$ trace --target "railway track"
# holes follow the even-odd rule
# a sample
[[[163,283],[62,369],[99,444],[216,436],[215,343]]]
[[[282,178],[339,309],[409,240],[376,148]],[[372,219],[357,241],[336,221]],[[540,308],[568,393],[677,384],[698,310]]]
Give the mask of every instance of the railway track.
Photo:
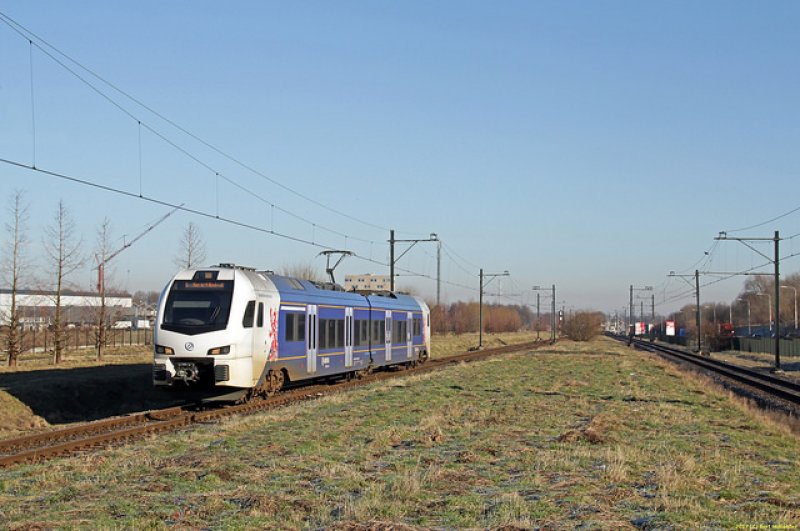
[[[439,370],[454,364],[477,361],[501,354],[538,348],[549,343],[538,341],[464,353],[440,359],[430,360],[422,365],[404,370],[392,370],[375,372],[359,379],[343,380],[336,383],[310,385],[289,389],[269,398],[256,400],[242,404],[204,408],[196,404],[178,406],[92,422],[68,428],[39,433],[0,441],[0,468],[22,463],[42,461],[58,456],[70,455],[180,429],[195,424],[212,422],[224,417],[263,411],[361,386],[378,381]]]
[[[759,390],[772,397],[778,398],[800,406],[800,384],[783,378],[702,356],[683,350],[665,346],[660,344],[634,339],[633,344],[637,349],[654,352],[666,357],[683,361]],[[618,340],[627,342],[628,338],[620,336],[610,336]]]

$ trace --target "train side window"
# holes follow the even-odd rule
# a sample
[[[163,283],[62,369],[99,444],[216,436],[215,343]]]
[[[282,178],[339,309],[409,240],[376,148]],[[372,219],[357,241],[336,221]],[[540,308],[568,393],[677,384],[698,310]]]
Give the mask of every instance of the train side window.
[[[369,346],[369,325],[370,321],[366,320],[355,320],[355,337],[354,346]]]
[[[331,335],[331,330],[332,320],[326,319],[319,319],[319,349],[322,350],[330,348],[329,339]]]
[[[406,336],[407,330],[407,321],[402,321],[398,320],[393,323],[392,337],[392,341],[395,345],[398,344],[402,344],[407,342]]]
[[[413,336],[417,336],[421,335],[421,319],[419,318],[414,318],[413,321]]]
[[[244,314],[242,324],[244,328],[252,328],[254,319],[256,301],[248,301]]]
[[[320,319],[320,336],[319,345],[320,349],[327,349],[340,348],[344,347],[344,335],[345,321],[342,319]]]
[[[336,341],[335,348],[343,348],[345,345],[345,319],[340,319],[336,321]]]
[[[257,323],[257,327],[262,328],[264,325],[264,306],[263,302],[258,304]]]
[[[372,334],[372,339],[374,343],[385,343],[386,336],[385,325],[385,320],[375,320],[371,322],[373,327]]]
[[[305,313],[291,313],[287,312],[285,322],[285,341],[290,342],[305,341],[305,323],[306,317]]]

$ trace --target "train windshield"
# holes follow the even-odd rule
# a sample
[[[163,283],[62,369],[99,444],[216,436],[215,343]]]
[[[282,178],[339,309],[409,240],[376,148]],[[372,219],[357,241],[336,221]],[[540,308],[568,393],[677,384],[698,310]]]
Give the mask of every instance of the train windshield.
[[[225,329],[228,321],[233,291],[233,281],[180,281],[174,283],[167,298],[161,328],[165,330],[191,335]]]

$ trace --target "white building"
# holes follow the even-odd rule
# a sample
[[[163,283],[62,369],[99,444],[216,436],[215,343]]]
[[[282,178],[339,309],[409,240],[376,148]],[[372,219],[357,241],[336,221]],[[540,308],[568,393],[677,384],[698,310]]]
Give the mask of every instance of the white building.
[[[16,296],[16,303],[20,316],[20,321],[23,327],[41,327],[51,324],[55,311],[55,292],[38,290],[18,290]],[[92,322],[96,310],[100,305],[100,298],[97,293],[69,291],[65,290],[61,294],[61,304],[65,323],[76,322]],[[132,305],[131,295],[122,295],[106,296],[106,306],[108,310],[109,316],[122,312],[128,313]],[[10,318],[11,298],[11,289],[0,289],[0,326],[8,326]]]
[[[367,292],[382,291],[390,291],[390,279],[389,275],[360,274],[362,275],[346,275],[344,287],[346,291],[363,291]]]

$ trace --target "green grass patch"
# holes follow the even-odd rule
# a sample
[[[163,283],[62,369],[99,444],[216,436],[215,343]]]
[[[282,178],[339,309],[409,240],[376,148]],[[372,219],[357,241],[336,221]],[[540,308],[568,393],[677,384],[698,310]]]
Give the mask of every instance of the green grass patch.
[[[265,528],[286,529],[346,528],[352,522],[386,522],[436,528],[562,527],[719,528],[796,525],[800,516],[800,482],[796,458],[800,445],[793,435],[696,379],[685,378],[668,365],[609,340],[601,339],[588,344],[561,343],[545,350],[505,356],[419,376],[411,376],[267,413],[228,420],[102,452],[0,471],[0,519],[6,527]]]

